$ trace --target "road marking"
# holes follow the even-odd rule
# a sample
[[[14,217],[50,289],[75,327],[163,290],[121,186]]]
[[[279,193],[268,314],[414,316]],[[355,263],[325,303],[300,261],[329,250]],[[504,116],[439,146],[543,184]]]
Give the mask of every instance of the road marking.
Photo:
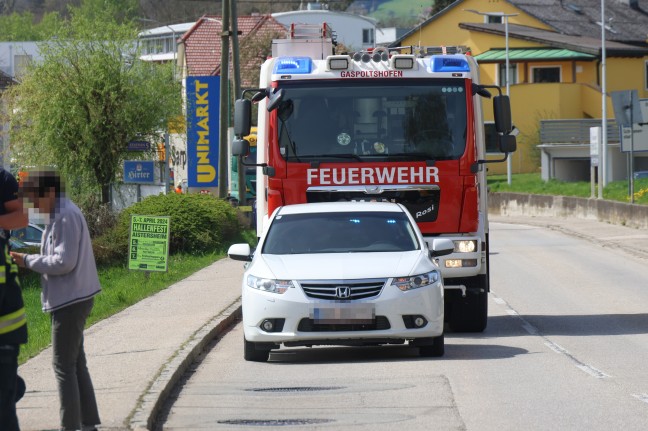
[[[491,291],[490,293],[496,303],[503,306],[507,314],[520,320],[522,328],[530,335],[539,337],[543,340],[545,345],[553,351],[569,359],[577,368],[591,376],[600,379],[612,377],[601,370],[583,362],[570,353],[567,349],[559,345],[540,333],[540,331],[533,325],[525,319],[504,300],[502,298],[498,297]],[[643,394],[646,398],[644,401],[648,403],[648,394]]]
[[[633,394],[632,396],[645,403],[648,403],[648,394],[644,393],[642,394]]]

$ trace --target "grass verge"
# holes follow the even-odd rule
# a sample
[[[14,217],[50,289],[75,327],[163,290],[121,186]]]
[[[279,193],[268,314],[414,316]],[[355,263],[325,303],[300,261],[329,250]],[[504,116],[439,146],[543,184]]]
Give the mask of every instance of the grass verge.
[[[533,173],[529,174],[516,174],[512,176],[511,185],[507,184],[507,175],[488,175],[487,180],[490,192],[510,192],[552,195],[573,196],[587,198],[591,197],[591,184],[588,182],[566,182],[553,179],[547,181],[543,181],[539,173]],[[603,199],[629,203],[630,201],[628,190],[628,182],[624,180],[609,183],[603,190]],[[635,204],[648,205],[648,178],[634,180],[634,190]],[[598,195],[598,189],[595,189],[595,195]]]
[[[102,288],[102,292],[95,297],[95,304],[86,326],[88,326],[113,315],[185,278],[197,271],[224,257],[226,252],[222,251],[201,255],[177,254],[169,257],[168,273],[150,273],[149,277],[143,271],[129,271],[125,265],[99,268],[99,276]],[[40,292],[40,277],[32,272],[21,277],[21,282],[28,322],[29,342],[21,347],[19,359],[20,364],[35,356],[48,346],[51,341],[51,325],[49,313],[43,313],[41,309]],[[255,232],[243,232],[241,240],[253,244],[256,240]]]

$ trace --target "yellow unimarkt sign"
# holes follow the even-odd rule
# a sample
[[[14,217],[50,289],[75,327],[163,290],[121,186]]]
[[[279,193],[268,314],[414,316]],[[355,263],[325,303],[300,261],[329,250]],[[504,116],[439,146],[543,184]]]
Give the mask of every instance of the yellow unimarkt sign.
[[[132,215],[131,219],[129,249],[129,258],[128,267],[132,270],[155,271],[161,271],[166,272],[168,268],[168,249],[170,233],[170,217],[162,216],[152,216]]]

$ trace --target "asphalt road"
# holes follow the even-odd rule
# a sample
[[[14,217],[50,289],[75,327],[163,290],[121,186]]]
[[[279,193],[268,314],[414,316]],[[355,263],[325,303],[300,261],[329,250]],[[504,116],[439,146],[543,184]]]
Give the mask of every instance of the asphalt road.
[[[160,427],[176,430],[225,429],[247,430],[268,429],[393,430],[401,427],[410,430],[614,430],[645,430],[648,424],[648,260],[541,227],[499,223],[491,223],[491,284],[489,326],[483,334],[446,334],[446,355],[438,359],[419,358],[416,350],[405,346],[358,348],[329,347],[284,349],[271,355],[268,364],[243,361],[242,330],[240,323],[211,346],[179,385],[160,418]]]

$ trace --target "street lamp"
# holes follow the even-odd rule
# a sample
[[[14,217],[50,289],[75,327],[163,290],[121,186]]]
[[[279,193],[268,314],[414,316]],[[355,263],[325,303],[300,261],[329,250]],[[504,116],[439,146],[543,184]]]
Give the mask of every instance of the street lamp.
[[[165,194],[168,194],[170,187],[170,180],[171,182],[170,173],[169,159],[170,155],[170,136],[168,131],[164,133],[165,160],[164,163],[164,174]],[[176,61],[177,47],[176,34],[175,29],[171,26],[152,19],[144,18],[138,18],[139,21],[146,22],[156,23],[171,30],[172,34],[173,44],[173,68],[172,72],[173,80],[176,81],[176,70],[177,66]]]
[[[517,13],[511,14],[506,14],[502,12],[482,12],[472,9],[463,9],[465,11],[488,17],[498,17],[504,21],[505,29],[505,69],[506,91],[506,95],[510,97],[510,87],[509,64],[509,34],[508,25],[509,17],[515,16],[519,15]],[[512,182],[511,174],[512,168],[512,157],[507,157],[507,182],[510,186]]]
[[[603,199],[603,188],[607,183],[606,179],[607,171],[607,157],[606,152],[608,135],[607,137],[607,124],[606,89],[606,56],[605,33],[605,11],[604,0],[601,0],[601,81],[602,103],[602,124],[600,145],[603,147],[599,149],[600,158],[599,163],[598,194],[598,199]]]

